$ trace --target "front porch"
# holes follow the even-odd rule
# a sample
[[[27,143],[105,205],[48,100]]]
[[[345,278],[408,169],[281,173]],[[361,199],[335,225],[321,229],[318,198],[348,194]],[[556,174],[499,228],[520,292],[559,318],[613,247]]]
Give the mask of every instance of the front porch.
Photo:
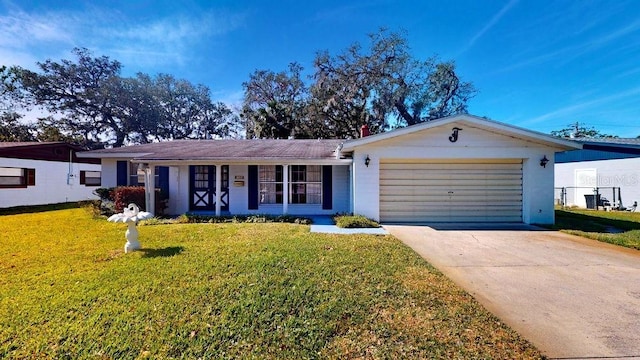
[[[350,164],[341,165],[329,164],[325,161],[305,164],[294,163],[284,164],[234,164],[230,163],[184,164],[161,162],[140,163],[146,177],[154,179],[156,166],[167,168],[170,186],[167,213],[176,215],[187,213],[210,216],[263,214],[274,215],[298,215],[302,216],[329,215],[341,212],[350,212]],[[149,209],[155,206],[151,187],[152,181],[145,181],[146,204]]]

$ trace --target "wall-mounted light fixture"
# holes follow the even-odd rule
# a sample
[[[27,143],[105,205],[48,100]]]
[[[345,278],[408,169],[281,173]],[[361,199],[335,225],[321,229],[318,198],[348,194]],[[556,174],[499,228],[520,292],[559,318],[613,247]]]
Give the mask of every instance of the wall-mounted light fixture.
[[[548,160],[545,154],[542,159],[540,161],[540,166],[543,166],[541,167],[546,168],[546,166],[549,161],[549,158]]]
[[[369,156],[370,155],[367,155],[364,161],[364,163],[366,166],[367,168],[369,165],[371,160]]]

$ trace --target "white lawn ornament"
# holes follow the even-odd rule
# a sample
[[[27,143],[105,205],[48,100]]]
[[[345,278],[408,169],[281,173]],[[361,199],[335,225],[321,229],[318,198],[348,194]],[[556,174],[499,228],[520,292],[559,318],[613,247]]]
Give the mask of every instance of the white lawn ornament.
[[[145,211],[140,211],[138,205],[131,203],[124,209],[122,213],[112,215],[107,220],[111,222],[122,223],[126,223],[128,227],[125,234],[127,241],[124,247],[125,253],[140,249],[140,244],[138,240],[138,232],[136,226],[138,221],[154,217],[153,214]]]

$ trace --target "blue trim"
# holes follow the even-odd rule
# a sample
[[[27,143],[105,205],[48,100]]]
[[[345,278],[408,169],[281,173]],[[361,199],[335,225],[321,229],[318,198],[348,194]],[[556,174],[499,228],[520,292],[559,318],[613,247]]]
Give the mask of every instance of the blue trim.
[[[117,174],[116,185],[119,186],[127,186],[128,172],[128,161],[117,161]]]
[[[332,208],[332,165],[326,165],[322,167],[322,210],[331,210]]]
[[[582,150],[575,150],[555,153],[555,164],[577,162],[620,159],[633,158],[639,158],[640,155],[628,153],[605,151],[601,149],[586,149]]]
[[[259,202],[259,196],[258,173],[258,165],[249,165],[248,168],[248,210],[258,210]]]
[[[163,166],[159,166],[157,167],[158,177],[159,175],[158,182],[158,187],[164,195],[168,197],[169,193],[169,167]]]

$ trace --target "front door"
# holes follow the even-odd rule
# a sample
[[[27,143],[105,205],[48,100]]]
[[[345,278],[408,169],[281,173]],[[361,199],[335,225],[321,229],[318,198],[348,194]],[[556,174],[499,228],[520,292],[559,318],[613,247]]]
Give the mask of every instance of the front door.
[[[215,210],[215,205],[216,198],[215,189],[216,167],[212,165],[195,165],[190,167],[190,211],[198,210],[211,211]],[[229,169],[228,165],[221,165],[221,211],[228,211],[229,207]]]

